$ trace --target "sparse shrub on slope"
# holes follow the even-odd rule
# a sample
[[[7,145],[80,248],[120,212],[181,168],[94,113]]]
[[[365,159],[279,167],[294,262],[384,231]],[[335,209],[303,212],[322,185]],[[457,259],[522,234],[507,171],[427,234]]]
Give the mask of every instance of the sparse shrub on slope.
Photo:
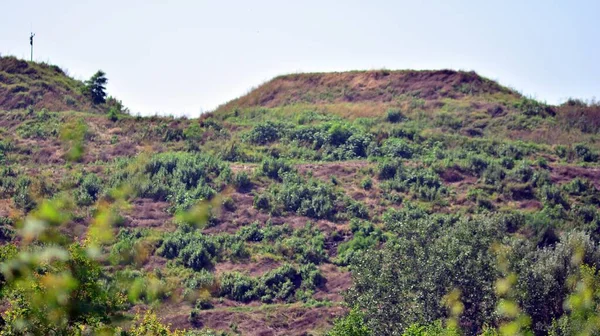
[[[187,209],[199,201],[211,199],[231,178],[231,171],[228,165],[213,157],[204,155],[188,153],[167,153],[155,155],[142,165],[136,166],[132,169],[127,167],[127,161],[117,168],[112,180],[112,185],[128,184],[135,190],[140,197],[148,197],[155,200],[170,201],[175,209]]]
[[[304,265],[299,269],[289,264],[285,264],[266,273],[259,277],[250,277],[237,272],[227,273],[220,278],[220,295],[236,301],[245,302],[256,300],[260,300],[266,303],[270,303],[274,301],[287,302],[293,301],[296,291],[300,289],[313,289],[320,283],[321,279],[320,273],[313,264]]]
[[[399,160],[383,160],[378,163],[377,170],[377,175],[380,180],[386,180],[393,179],[396,175],[399,170],[402,169],[402,162]]]
[[[276,247],[281,253],[301,263],[310,263],[319,264],[328,259],[328,256],[325,247],[325,237],[323,233],[308,222],[305,227],[299,230],[295,231],[291,237],[283,239]]]
[[[576,154],[579,158],[585,162],[594,162],[598,161],[598,159],[599,155],[593,151],[587,146],[584,144],[576,144],[574,148]]]
[[[405,118],[402,114],[400,110],[394,109],[390,109],[392,110],[388,110],[386,114],[386,120],[391,123],[397,123],[403,121]]]
[[[197,231],[187,232],[182,230],[178,230],[166,236],[157,252],[160,255],[170,259],[174,259],[178,258],[182,262],[184,266],[191,268],[197,271],[204,269],[212,265],[214,257],[217,257],[220,247],[213,241],[211,237],[205,236],[201,233]]]
[[[257,299],[258,296],[255,290],[259,282],[254,278],[242,274],[237,272],[225,273],[220,279],[220,295],[236,301],[247,302]]]
[[[285,125],[269,121],[256,125],[246,136],[246,140],[254,144],[263,145],[270,143],[279,139],[286,134],[287,128]]]
[[[572,128],[577,128],[583,132],[592,134],[600,132],[600,103],[592,101],[590,104],[583,101],[575,99],[569,99],[567,102],[557,107],[557,113],[556,117],[558,125],[567,129]]]
[[[416,152],[416,148],[403,139],[394,138],[390,138],[385,141],[382,147],[382,152],[386,155],[393,158],[402,158],[409,159],[413,157]]]
[[[134,263],[142,264],[145,260],[153,251],[152,247],[143,244],[143,240],[148,234],[148,230],[144,229],[122,229],[117,236],[117,242],[112,247],[109,256],[109,261],[114,265],[126,265]]]
[[[279,159],[275,159],[267,158],[260,164],[259,169],[259,174],[266,176],[273,179],[277,179],[281,180],[284,173],[290,172],[295,170],[290,164],[283,160]]]
[[[47,112],[46,110],[42,110],[33,118],[27,120],[20,124],[16,129],[17,134],[23,138],[43,139],[56,138],[59,134],[62,121],[59,117],[59,114],[54,112]]]
[[[538,116],[542,117],[553,116],[555,115],[555,111],[549,106],[543,103],[537,101],[533,99],[526,98],[522,98],[520,101],[515,104],[515,107],[525,115],[531,117]]]
[[[393,177],[381,183],[381,187],[384,191],[409,192],[413,194],[416,198],[427,201],[433,201],[444,197],[448,192],[447,188],[444,186],[438,174],[430,168],[405,168],[401,165],[383,161],[383,165],[379,167],[384,170],[380,170],[380,176],[385,170],[390,170],[384,174],[389,177],[393,172]]]
[[[384,240],[383,233],[380,229],[375,229],[372,224],[367,222],[362,223],[355,220],[351,222],[351,227],[354,234],[352,239],[339,245],[337,251],[338,253],[337,262],[343,265],[347,265],[352,261],[354,257],[358,255],[363,251],[370,249],[376,248],[378,244]]]
[[[15,205],[20,209],[26,212],[33,210],[37,204],[33,197],[31,193],[31,186],[32,182],[31,179],[22,176],[17,179],[15,183],[14,192],[12,198]]]
[[[236,189],[241,192],[245,192],[252,188],[252,183],[250,179],[250,178],[246,172],[240,172],[236,174],[235,174],[233,179],[233,183]]]
[[[99,177],[95,174],[87,174],[84,178],[77,189],[75,193],[75,198],[78,205],[85,206],[93,204],[99,197],[102,191],[102,182]]]
[[[284,210],[295,212],[299,214],[314,218],[330,218],[336,213],[335,205],[336,195],[331,187],[323,183],[313,179],[307,181],[295,174],[288,174],[284,176],[282,187],[277,193],[276,196],[277,201],[280,202]]]

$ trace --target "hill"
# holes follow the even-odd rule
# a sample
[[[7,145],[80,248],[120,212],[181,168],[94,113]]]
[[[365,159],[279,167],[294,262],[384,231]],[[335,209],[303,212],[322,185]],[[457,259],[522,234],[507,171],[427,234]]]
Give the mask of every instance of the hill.
[[[57,66],[43,63],[29,62],[12,57],[0,57],[0,110],[24,109],[30,107],[38,110],[45,109],[53,111],[64,111],[68,110],[85,111],[93,110],[90,99],[82,94],[83,83],[70,77],[61,69]]]
[[[345,73],[299,74],[279,77],[199,118],[110,116],[85,111],[69,111],[37,108],[0,111],[0,262],[4,262],[0,306],[5,329],[26,326],[30,334],[78,334],[123,328],[131,335],[145,334],[146,330],[185,329],[192,335],[322,335],[382,335],[493,334],[497,328],[517,327],[544,334],[574,335],[587,322],[593,328],[600,296],[596,295],[600,269],[600,151],[597,104],[573,100],[556,107],[526,97],[472,73],[445,71],[357,71]],[[22,82],[32,81],[43,70],[64,78],[50,66],[29,64],[36,72],[18,75]],[[445,330],[454,321],[461,331]],[[582,298],[583,308],[570,305]]]
[[[473,72],[466,72],[449,70],[429,71],[397,71],[380,70],[376,71],[357,71],[334,73],[314,73],[286,75],[277,77],[253,90],[248,94],[232,101],[217,109],[222,110],[257,106],[270,107],[298,104],[320,104],[355,103],[367,102],[371,104],[378,103],[394,104],[399,100],[408,97],[418,98],[428,100],[447,98],[459,99],[468,95],[478,95],[502,93],[519,97],[519,94]]]

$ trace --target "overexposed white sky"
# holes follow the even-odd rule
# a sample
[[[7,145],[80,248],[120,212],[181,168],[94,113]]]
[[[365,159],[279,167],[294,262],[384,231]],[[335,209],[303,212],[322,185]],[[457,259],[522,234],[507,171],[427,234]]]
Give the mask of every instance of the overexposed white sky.
[[[107,73],[109,94],[121,99],[134,113],[196,116],[245,93],[253,87],[277,75],[296,72],[333,71],[386,68],[391,69],[441,69],[472,70],[549,103],[559,103],[570,97],[585,98],[600,97],[600,19],[600,0],[508,0],[502,1],[448,0],[292,1],[232,1],[173,0],[169,1],[116,0],[92,1],[58,0],[1,0],[0,10],[3,14],[0,23],[0,54],[29,58],[29,30],[36,32],[34,59],[59,65],[76,78],[86,79],[100,68]]]

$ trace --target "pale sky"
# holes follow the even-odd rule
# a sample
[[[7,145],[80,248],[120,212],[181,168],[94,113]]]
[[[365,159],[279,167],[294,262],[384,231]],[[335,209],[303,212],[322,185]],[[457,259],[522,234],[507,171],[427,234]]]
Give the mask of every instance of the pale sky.
[[[69,0],[36,1],[28,0],[0,0],[0,54],[29,58],[29,30],[36,32],[34,59],[59,65],[75,78],[86,79],[99,69],[105,70],[109,79],[108,93],[118,98],[135,113],[147,115],[156,113],[195,116],[239,96],[272,77],[285,73],[371,69],[442,69],[473,70],[525,94],[550,103],[559,103],[570,97],[585,98],[600,97],[600,1],[505,0],[501,1],[471,0],[458,1],[442,0],[298,1],[159,1],[105,0],[101,1]]]

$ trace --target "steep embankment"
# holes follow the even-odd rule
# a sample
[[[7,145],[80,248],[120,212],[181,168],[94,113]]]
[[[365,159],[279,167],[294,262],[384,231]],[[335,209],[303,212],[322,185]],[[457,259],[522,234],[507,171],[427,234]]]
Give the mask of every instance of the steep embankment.
[[[12,57],[0,57],[0,110],[6,110],[23,109],[31,107],[37,110],[45,109],[53,111],[62,111],[71,110],[86,111],[92,108],[89,98],[82,94],[83,83],[70,77],[61,69],[57,66],[44,63],[29,62]]]

